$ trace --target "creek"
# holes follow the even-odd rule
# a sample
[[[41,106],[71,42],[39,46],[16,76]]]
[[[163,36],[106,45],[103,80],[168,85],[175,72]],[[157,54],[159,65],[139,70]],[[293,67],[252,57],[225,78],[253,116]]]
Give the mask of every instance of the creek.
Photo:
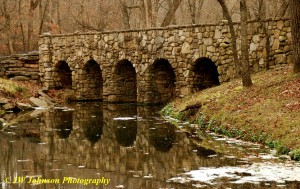
[[[40,109],[21,115],[11,124],[6,126],[0,133],[0,189],[21,188],[47,189],[58,188],[68,189],[91,188],[112,189],[116,188],[137,189],[153,189],[166,188],[170,189],[211,188],[283,188],[300,189],[300,162],[290,161],[286,156],[276,157],[273,151],[261,145],[239,141],[203,131],[196,131],[186,123],[179,123],[180,130],[159,115],[160,106],[139,106],[135,104],[109,104],[97,102],[83,102],[70,105],[66,108],[61,108],[52,110]]]

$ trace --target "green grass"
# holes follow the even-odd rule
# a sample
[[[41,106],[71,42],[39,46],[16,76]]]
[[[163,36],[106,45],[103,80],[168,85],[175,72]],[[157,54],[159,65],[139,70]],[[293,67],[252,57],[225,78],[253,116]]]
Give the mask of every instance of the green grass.
[[[181,116],[175,116],[178,114],[188,106],[197,103],[201,103],[202,105],[195,117],[191,122],[197,122],[199,126],[228,136],[250,141],[263,143],[268,145],[277,149],[278,153],[285,154],[289,152],[294,152],[293,156],[299,158],[299,154],[295,153],[300,151],[300,135],[300,80],[299,76],[293,75],[289,68],[280,69],[261,72],[252,76],[254,85],[249,88],[243,88],[240,80],[235,80],[216,87],[204,90],[181,99],[177,99],[168,105],[168,114],[175,118]]]

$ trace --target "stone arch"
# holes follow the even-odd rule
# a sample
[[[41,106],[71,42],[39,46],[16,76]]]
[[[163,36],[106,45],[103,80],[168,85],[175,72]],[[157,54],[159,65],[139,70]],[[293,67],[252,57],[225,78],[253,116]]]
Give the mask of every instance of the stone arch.
[[[111,99],[109,99],[109,101],[120,102],[136,102],[137,100],[137,78],[135,69],[130,61],[126,59],[123,59],[116,64],[113,75],[113,81],[114,85],[113,93],[115,94],[111,95],[114,97]]]
[[[58,61],[58,62],[54,69],[54,73],[56,74],[54,78],[56,79],[55,86],[55,88],[60,89],[60,88],[64,88],[71,89],[72,87],[72,72],[67,62],[65,61]]]
[[[176,76],[171,65],[167,59],[156,59],[152,65],[150,67],[150,75],[149,80],[152,90],[151,88],[152,96],[152,102],[155,103],[165,103],[169,101],[176,96],[175,90],[176,88],[175,84],[176,80]]]
[[[80,85],[79,89],[81,93],[81,95],[80,95],[82,100],[101,100],[103,97],[103,82],[102,71],[99,64],[94,60],[92,59],[88,61],[87,61],[82,70],[80,78]]]
[[[194,91],[198,91],[201,90],[215,86],[220,85],[220,82],[218,77],[219,75],[217,68],[217,67],[214,62],[211,59],[204,57],[200,58],[198,58],[195,62],[193,67],[192,70],[194,74],[193,77],[193,87]]]

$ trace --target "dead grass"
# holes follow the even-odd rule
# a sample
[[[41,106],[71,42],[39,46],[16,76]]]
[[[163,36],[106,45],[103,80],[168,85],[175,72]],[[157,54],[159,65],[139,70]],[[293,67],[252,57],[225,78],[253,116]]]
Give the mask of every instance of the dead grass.
[[[29,82],[21,82],[13,81],[6,79],[0,78],[0,97],[4,97],[10,99],[10,101],[15,102],[27,102],[28,98],[32,96],[36,96],[38,89],[42,87],[37,84],[36,84]]]
[[[47,93],[54,101],[62,104],[67,103],[73,101],[77,100],[76,99],[76,96],[74,91],[70,89],[62,89],[58,90],[49,90]]]
[[[300,149],[300,78],[292,74],[292,71],[288,68],[266,71],[252,76],[254,86],[249,88],[243,88],[239,79],[231,82],[223,84],[220,86],[201,91],[183,99],[178,99],[170,104],[177,113],[184,109],[186,106],[201,102],[202,106],[197,115],[203,114],[207,122],[213,120],[223,127],[229,130],[237,129],[245,133],[260,134],[267,135],[270,140],[278,141],[290,149]]]

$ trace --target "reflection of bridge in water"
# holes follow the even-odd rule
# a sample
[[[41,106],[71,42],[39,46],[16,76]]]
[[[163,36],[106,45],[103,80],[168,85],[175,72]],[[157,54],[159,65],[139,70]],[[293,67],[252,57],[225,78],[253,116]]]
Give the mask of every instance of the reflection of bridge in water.
[[[63,180],[64,177],[83,178],[107,178],[111,180],[108,186],[101,185],[97,187],[93,185],[86,186],[82,185],[54,185],[48,184],[35,186],[36,189],[55,188],[114,188],[121,185],[128,189],[177,188],[183,189],[192,187],[192,183],[182,184],[165,182],[170,178],[189,170],[194,170],[200,167],[213,167],[234,166],[246,163],[236,158],[232,158],[232,155],[243,157],[261,152],[262,148],[255,151],[253,147],[240,149],[230,148],[221,141],[212,141],[209,137],[195,140],[187,137],[186,133],[180,132],[173,126],[160,119],[156,114],[157,107],[139,106],[124,104],[78,103],[72,107],[74,111],[57,110],[53,111],[44,111],[39,117],[35,117],[30,120],[20,120],[16,127],[11,127],[6,131],[14,131],[17,135],[7,135],[1,134],[0,141],[1,148],[0,153],[0,180],[17,175],[24,176],[33,176],[40,175],[44,178],[51,178]],[[240,188],[270,188],[265,186],[246,183],[236,186]],[[235,185],[226,181],[221,185],[233,189]],[[7,187],[2,184],[2,188],[23,187],[23,185],[12,185]],[[300,184],[291,182],[289,186],[296,188]],[[213,150],[214,149],[231,156],[227,157]],[[24,186],[25,189],[32,186]],[[217,155],[209,157],[207,155]]]
[[[148,188],[173,187],[177,184],[165,183],[166,180],[186,170],[196,169],[200,166],[216,166],[216,161],[211,158],[198,156],[192,151],[197,147],[187,138],[185,133],[180,132],[176,132],[175,127],[169,124],[156,120],[155,107],[132,106],[113,104],[103,104],[99,103],[95,107],[90,104],[83,103],[74,105],[74,111],[63,111],[45,112],[43,116],[38,119],[33,119],[32,124],[40,128],[41,135],[32,142],[27,142],[17,141],[8,145],[12,148],[10,154],[1,154],[2,159],[10,162],[1,168],[8,171],[5,175],[43,175],[44,178],[61,178],[68,176],[86,178],[94,178],[98,176],[103,176],[111,179],[109,188],[113,188],[118,185],[122,184],[127,188]],[[29,160],[27,161],[20,161],[16,163],[15,160]]]

